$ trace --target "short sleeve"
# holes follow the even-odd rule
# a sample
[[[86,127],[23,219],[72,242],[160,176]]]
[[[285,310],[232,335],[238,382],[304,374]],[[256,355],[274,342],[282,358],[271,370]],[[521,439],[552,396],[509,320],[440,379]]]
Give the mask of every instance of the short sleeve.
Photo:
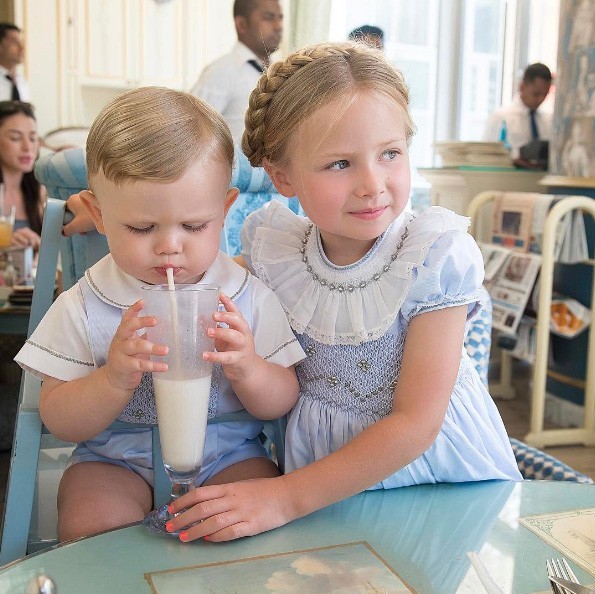
[[[28,340],[15,357],[15,361],[21,366],[39,377],[48,376],[64,381],[68,381],[86,376],[95,369],[95,365],[88,337],[86,318],[79,287],[77,285],[59,295]]]
[[[444,233],[432,244],[422,265],[415,269],[413,282],[402,307],[402,314],[407,321],[419,314],[434,310],[468,304],[468,319],[473,316],[483,301],[483,294],[481,290],[484,274],[483,261],[480,250],[472,236],[465,232],[457,230],[452,230]]]

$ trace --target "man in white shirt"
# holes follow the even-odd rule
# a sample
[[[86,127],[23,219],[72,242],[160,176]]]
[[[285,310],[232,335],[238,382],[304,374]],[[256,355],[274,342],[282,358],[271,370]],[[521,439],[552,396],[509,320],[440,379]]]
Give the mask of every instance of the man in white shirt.
[[[233,13],[238,40],[232,51],[209,65],[204,69],[197,82],[191,90],[192,94],[206,101],[221,114],[229,125],[235,142],[240,142],[244,129],[244,118],[250,94],[254,88],[263,70],[270,63],[270,55],[277,50],[281,42],[283,27],[283,13],[278,0],[234,0]]]
[[[0,23],[0,101],[13,100],[30,101],[30,95],[27,82],[17,70],[17,68],[22,62],[24,58],[24,43],[21,35],[21,31],[16,25],[9,23]]]
[[[552,76],[549,68],[542,63],[535,63],[527,67],[519,87],[519,92],[511,103],[498,109],[489,116],[485,126],[483,140],[488,141],[498,141],[503,140],[511,147],[511,157],[515,159],[519,158],[519,149],[533,140],[551,140],[552,126],[552,114],[539,109],[549,92],[552,80]],[[507,131],[503,132],[504,125]]]

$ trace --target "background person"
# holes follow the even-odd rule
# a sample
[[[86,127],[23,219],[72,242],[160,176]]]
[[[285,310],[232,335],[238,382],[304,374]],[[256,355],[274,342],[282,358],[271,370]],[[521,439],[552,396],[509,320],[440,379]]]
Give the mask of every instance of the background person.
[[[39,148],[39,141],[37,133],[37,126],[32,105],[21,101],[1,101],[0,106],[0,181],[3,185],[5,211],[14,205],[16,212],[13,236],[13,245],[22,247],[32,246],[35,250],[39,249],[43,208],[45,200],[45,190],[35,178],[33,171]]]
[[[281,42],[283,30],[283,13],[278,0],[235,0],[233,7],[233,16],[238,40],[231,52],[223,56],[205,68],[191,91],[192,94],[206,101],[221,114],[229,126],[235,143],[240,141],[244,128],[244,118],[250,95],[264,69],[269,63],[271,54],[277,50]]]
[[[356,28],[349,33],[348,38],[349,40],[363,42],[372,47],[380,50],[384,50],[384,33],[382,29],[376,26],[368,25],[363,25]]]
[[[23,62],[25,49],[20,28],[13,24],[9,23],[0,23],[0,100],[13,100],[30,101],[30,94],[28,84],[22,75],[18,70],[18,66]]]
[[[552,81],[552,75],[550,69],[542,63],[533,63],[525,69],[519,89],[512,102],[498,109],[491,114],[486,122],[483,137],[483,141],[500,141],[502,128],[504,122],[506,127],[506,140],[511,148],[511,157],[516,160],[520,155],[520,148],[533,140],[551,140],[553,114],[545,112],[540,107],[548,95]]]

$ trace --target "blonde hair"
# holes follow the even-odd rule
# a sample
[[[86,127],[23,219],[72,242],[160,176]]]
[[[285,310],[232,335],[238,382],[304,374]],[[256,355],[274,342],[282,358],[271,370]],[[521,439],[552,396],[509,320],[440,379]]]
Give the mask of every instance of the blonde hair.
[[[95,119],[88,136],[86,148],[87,173],[89,177],[100,172],[110,181],[117,184],[128,181],[148,181],[165,182],[178,180],[193,162],[214,155],[229,163],[230,177],[234,154],[233,143],[228,126],[219,114],[204,102],[188,93],[160,87],[143,87],[123,93],[108,104]]]
[[[409,112],[409,93],[402,74],[388,62],[382,53],[361,43],[343,42],[317,44],[304,48],[289,55],[286,59],[273,63],[261,77],[251,94],[245,120],[245,130],[242,141],[242,149],[253,166],[260,166],[265,158],[272,163],[283,164],[288,158],[288,146],[293,134],[305,119],[332,100],[342,96],[348,104],[358,91],[372,91],[393,100],[401,112],[408,143],[415,131]]]

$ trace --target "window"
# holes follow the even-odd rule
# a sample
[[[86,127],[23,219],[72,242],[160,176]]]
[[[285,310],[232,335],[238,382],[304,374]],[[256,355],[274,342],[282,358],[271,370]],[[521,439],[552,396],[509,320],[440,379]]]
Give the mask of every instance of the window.
[[[386,55],[404,74],[410,88],[412,117],[418,129],[411,146],[411,159],[415,167],[431,167],[434,163],[432,144],[435,140],[480,140],[487,115],[501,104],[510,100],[518,86],[518,74],[529,62],[542,61],[555,70],[559,0],[548,0],[548,11],[543,10],[543,0],[414,0],[336,0],[331,0],[330,40],[345,40],[350,31],[366,23],[383,28]],[[414,172],[412,187],[428,185]]]

